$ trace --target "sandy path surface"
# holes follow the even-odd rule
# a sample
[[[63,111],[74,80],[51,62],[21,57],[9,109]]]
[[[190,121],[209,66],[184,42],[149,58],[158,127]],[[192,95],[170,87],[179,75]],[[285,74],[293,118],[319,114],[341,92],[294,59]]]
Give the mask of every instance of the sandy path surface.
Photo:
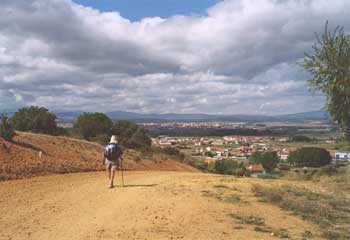
[[[256,226],[243,223],[232,217],[232,214],[238,216],[254,216],[264,219],[266,225],[276,229],[287,229],[290,239],[302,239],[302,234],[306,231],[318,232],[317,227],[287,212],[281,210],[277,207],[258,201],[251,192],[251,185],[257,180],[196,173],[154,172],[125,172],[125,179],[126,187],[107,188],[108,184],[106,174],[101,172],[47,176],[24,180],[18,180],[0,183],[0,239],[31,239],[35,240],[64,239],[79,239],[83,240],[96,239],[269,239],[279,239],[268,232],[256,231]],[[120,185],[120,175],[117,175],[117,184]],[[225,201],[219,196],[229,196]]]

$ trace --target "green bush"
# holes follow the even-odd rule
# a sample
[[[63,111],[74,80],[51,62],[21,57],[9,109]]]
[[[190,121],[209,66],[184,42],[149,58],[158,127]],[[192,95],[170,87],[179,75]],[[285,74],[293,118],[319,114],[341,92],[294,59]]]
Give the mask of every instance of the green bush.
[[[0,118],[0,137],[1,137],[8,141],[11,141],[15,134],[15,132],[11,122],[10,122],[8,118],[4,113]]]
[[[111,135],[111,131],[113,124],[113,123],[105,114],[101,113],[85,113],[81,115],[80,115],[74,125],[74,131],[85,139],[88,140],[92,140],[98,136],[101,135]]]
[[[215,162],[210,162],[207,167],[209,172],[211,173],[215,173],[216,171],[216,166]]]
[[[258,176],[256,177],[263,179],[276,179],[280,178],[280,175],[278,174],[264,173],[260,173],[256,175]]]
[[[112,128],[112,134],[117,135],[119,140],[119,143],[124,146],[129,148],[136,149],[144,151],[146,151],[150,150],[151,144],[151,140],[149,136],[149,134],[147,130],[141,127],[136,124],[126,120],[122,120],[115,123]]]
[[[319,167],[327,165],[331,162],[331,158],[332,159],[330,154],[326,149],[313,147],[304,147],[290,153],[289,157],[288,158],[288,162],[294,166],[299,167]]]
[[[110,136],[106,134],[101,134],[99,135],[98,135],[92,138],[91,141],[98,143],[102,145],[106,145],[108,144],[110,140]]]
[[[118,136],[119,142],[120,143],[123,145],[128,145],[128,143],[131,137],[136,133],[138,129],[138,125],[129,121],[125,120],[122,120],[115,123],[114,124],[112,128],[112,132],[113,134]]]
[[[68,128],[66,128],[59,126],[57,126],[56,135],[65,136],[69,136],[71,135],[70,131],[72,131]]]
[[[147,131],[143,128],[138,127],[137,131],[130,137],[126,144],[126,146],[133,149],[137,149],[146,151],[150,149],[152,143],[150,138],[148,135]],[[181,154],[176,154],[179,155]]]
[[[197,163],[195,164],[189,164],[191,165],[202,171],[207,172],[209,172],[209,168],[208,164],[204,163]]]
[[[293,136],[291,140],[294,142],[310,142],[313,140],[307,136],[299,135],[295,135],[297,136]]]
[[[286,163],[279,163],[278,166],[279,169],[282,170],[289,171],[290,169],[290,164]]]
[[[231,160],[227,160],[226,159],[222,160],[218,160],[214,163],[215,168],[210,170],[212,171],[219,174],[230,175],[243,176],[245,172],[245,168],[243,163],[239,163],[235,161]],[[214,167],[212,166],[211,166],[209,167]]]
[[[160,150],[160,151],[166,154],[173,156],[175,156],[181,159],[182,160],[186,159],[185,158],[185,155],[178,150],[177,148],[167,147]]]
[[[238,176],[244,176],[246,171],[245,167],[237,167],[235,168],[234,168],[232,172],[233,172],[233,175]]]
[[[256,152],[251,155],[250,159],[249,159],[252,164],[262,164],[263,166],[267,171],[271,171],[275,168],[276,168],[279,162],[279,158],[277,154],[277,152]]]
[[[53,135],[58,135],[58,130],[56,122],[56,115],[50,112],[45,107],[32,106],[28,108],[22,108],[17,111],[11,119],[11,123],[12,122],[15,129],[21,131],[28,131],[36,133],[43,133]]]

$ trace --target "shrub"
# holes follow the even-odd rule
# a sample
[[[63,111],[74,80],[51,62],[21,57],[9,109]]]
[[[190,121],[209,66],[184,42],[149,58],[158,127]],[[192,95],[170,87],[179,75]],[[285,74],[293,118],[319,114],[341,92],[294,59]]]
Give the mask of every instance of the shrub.
[[[235,161],[229,160],[219,160],[217,161],[208,165],[208,169],[211,173],[212,172],[220,174],[229,175],[243,176],[245,172],[245,168],[243,163],[239,163]]]
[[[236,167],[238,168],[234,168],[233,171],[233,175],[238,176],[244,176],[246,171],[245,167]]]
[[[142,148],[144,149],[138,149],[141,150],[147,150],[147,151],[143,153],[161,154],[171,156],[175,158],[177,158],[177,160],[195,167],[198,167],[199,169],[199,164],[196,163],[190,159],[186,158],[185,154],[184,154],[176,148],[166,147],[167,148],[153,147],[149,149]],[[202,164],[202,170],[205,170],[207,165],[208,164]],[[166,160],[167,158],[167,156],[163,156],[165,157]]]
[[[313,147],[304,147],[290,153],[288,160],[291,164],[297,167],[319,167],[327,165],[331,162],[331,156],[330,154],[326,149]]]
[[[69,136],[70,133],[68,129],[60,126],[57,126],[56,134],[54,135],[60,135]]]
[[[262,152],[264,153],[258,152],[256,152],[252,154],[250,158],[250,162],[253,164],[262,164],[264,168],[268,171],[270,171],[277,167],[277,166],[279,162],[279,158],[277,154],[277,152]]]
[[[74,131],[87,140],[91,140],[95,138],[100,135],[110,135],[112,126],[113,126],[113,122],[106,115],[102,113],[85,113],[81,115],[80,115],[74,125]]]
[[[36,106],[32,106],[28,108],[22,108],[17,111],[14,115],[11,120],[15,129],[21,131],[28,131],[36,133],[43,133],[53,135],[57,135],[58,131],[56,121],[56,115],[50,112],[45,108]]]
[[[178,150],[178,149],[170,147],[166,147],[166,148],[161,149],[161,153],[162,152],[169,155],[178,157],[179,158],[182,160],[186,159],[185,158],[185,155]]]
[[[9,120],[7,116],[3,114],[0,118],[0,137],[1,137],[8,141],[11,141],[15,134],[15,132],[11,122]]]
[[[307,136],[299,135],[295,135],[297,136],[292,137],[292,141],[297,142],[310,142],[313,140]]]
[[[92,138],[91,141],[96,142],[102,145],[107,145],[109,143],[110,137],[109,135],[105,134],[101,134],[99,135],[98,135]]]
[[[136,133],[138,129],[138,125],[129,121],[125,120],[122,120],[115,123],[114,124],[112,128],[112,132],[113,134],[118,136],[119,143],[120,143],[123,145],[128,145],[128,143],[131,137]]]
[[[119,143],[124,146],[127,147],[140,150],[147,151],[150,149],[151,145],[151,140],[149,136],[149,134],[147,130],[141,127],[136,124],[126,120],[122,120],[115,123],[112,128],[112,134],[117,135],[119,140]]]
[[[129,138],[126,144],[126,146],[131,148],[136,149],[147,151],[151,146],[151,140],[148,135],[146,130],[143,128],[138,127],[137,131]],[[176,148],[177,152],[176,155],[180,155],[178,150]]]
[[[278,174],[264,173],[260,173],[256,175],[259,177],[257,178],[266,179],[276,179],[280,178],[280,175]]]
[[[290,165],[286,163],[280,163],[279,162],[278,167],[280,170],[289,171],[290,169]]]
[[[223,160],[219,160],[215,162],[215,169],[216,173],[222,174],[226,174],[231,175],[233,174],[232,169],[236,167],[237,167],[237,163],[233,161]]]
[[[215,173],[216,171],[216,166],[215,162],[210,162],[207,167],[209,172],[211,173]]]

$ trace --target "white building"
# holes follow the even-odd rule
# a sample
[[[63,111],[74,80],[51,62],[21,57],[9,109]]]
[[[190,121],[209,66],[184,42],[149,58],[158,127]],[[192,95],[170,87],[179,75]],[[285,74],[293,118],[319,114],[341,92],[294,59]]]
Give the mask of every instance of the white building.
[[[350,153],[344,152],[337,152],[339,153],[335,153],[335,159],[333,160],[345,163],[350,162]]]

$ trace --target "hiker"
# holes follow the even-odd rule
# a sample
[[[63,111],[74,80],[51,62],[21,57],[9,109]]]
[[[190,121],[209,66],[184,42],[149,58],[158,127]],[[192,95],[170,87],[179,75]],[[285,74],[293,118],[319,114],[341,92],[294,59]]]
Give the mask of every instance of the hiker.
[[[104,162],[106,166],[106,170],[108,171],[110,183],[110,188],[114,187],[113,183],[115,174],[115,172],[118,168],[122,170],[121,168],[122,164],[121,162],[122,160],[121,155],[122,157],[123,152],[118,144],[118,142],[116,136],[112,135],[111,138],[110,143],[105,147],[104,156]]]

